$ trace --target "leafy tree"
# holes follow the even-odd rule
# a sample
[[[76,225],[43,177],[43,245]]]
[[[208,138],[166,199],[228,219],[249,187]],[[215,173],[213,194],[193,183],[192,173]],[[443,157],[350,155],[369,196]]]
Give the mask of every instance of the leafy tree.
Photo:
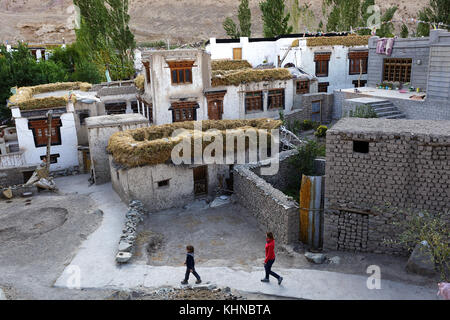
[[[238,17],[241,33],[240,31],[241,36],[246,37],[250,37],[251,35],[251,12],[249,6],[249,0],[241,0],[241,2],[238,11]]]
[[[285,5],[284,0],[267,0],[260,2],[259,6],[262,12],[263,26],[263,31],[264,37],[275,37],[280,35],[292,33],[293,27],[288,25],[290,17],[290,13],[285,13]]]
[[[361,4],[361,14],[362,20],[360,26],[363,27],[369,27],[375,22],[370,20],[371,16],[372,16],[373,12],[369,12],[369,7],[375,5],[375,0],[363,0]],[[371,30],[367,29],[362,29],[358,31],[359,36],[360,35],[369,35],[371,34]]]
[[[233,39],[237,39],[240,37],[240,33],[236,24],[230,17],[228,17],[224,20],[223,25],[223,27],[226,33],[229,37]]]
[[[352,28],[355,28],[361,25],[362,21],[361,14],[361,4],[360,0],[324,0],[324,6],[332,7],[330,12],[328,16],[328,21],[326,27],[327,31],[348,31]]]
[[[418,19],[420,20],[436,24],[439,23],[443,23],[450,26],[450,5],[449,0],[430,0],[428,7],[423,8],[419,13]],[[419,23],[417,30],[417,36],[428,36],[430,29],[430,24],[426,23]],[[448,26],[446,30],[450,30]]]
[[[299,0],[293,0],[290,9],[290,21],[293,28],[293,33],[297,33],[301,32],[300,27],[300,21],[308,30],[312,30],[316,24],[316,20],[315,17],[314,12],[310,9],[311,5],[307,3],[300,5]]]
[[[380,37],[394,37],[393,30],[394,32],[394,26],[392,22],[387,21],[391,21],[394,15],[398,8],[398,6],[393,6],[389,8],[385,11],[385,12],[381,17],[381,27],[376,31],[376,35]]]
[[[239,29],[235,22],[229,17],[226,18],[223,23],[223,27],[229,37],[233,39],[236,39],[240,37],[251,37],[251,12],[249,6],[249,0],[241,0],[238,10]]]
[[[403,24],[401,28],[401,30],[400,37],[403,38],[408,38],[409,32],[407,27],[406,24]]]

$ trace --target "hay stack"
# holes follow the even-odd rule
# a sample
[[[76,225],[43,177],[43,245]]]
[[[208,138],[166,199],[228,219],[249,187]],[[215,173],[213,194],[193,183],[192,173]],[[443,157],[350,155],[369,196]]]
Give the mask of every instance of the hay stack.
[[[269,119],[252,119],[250,120],[207,120],[201,121],[202,125],[202,134],[194,136],[194,121],[179,122],[171,124],[141,128],[117,132],[112,135],[109,140],[107,150],[112,153],[114,161],[119,164],[129,167],[134,167],[146,165],[152,165],[164,163],[171,159],[172,149],[177,145],[182,142],[184,138],[188,138],[193,148],[195,139],[200,139],[203,149],[212,142],[214,142],[214,139],[203,139],[206,137],[212,137],[219,131],[222,136],[224,144],[223,152],[226,152],[226,130],[234,130],[231,132],[237,136],[245,135],[246,130],[251,129],[261,133],[268,139],[268,145],[270,145],[270,132],[263,129],[269,130],[278,128],[282,123],[281,121]],[[238,145],[234,144],[233,148],[236,149]],[[248,141],[246,141],[246,147],[248,147]]]
[[[349,47],[353,46],[357,46],[368,45],[369,38],[372,36],[368,35],[346,35],[348,36],[318,37],[313,37],[307,38],[306,42],[307,46],[328,46],[339,45]]]
[[[211,63],[211,68],[213,71],[224,70],[222,71],[232,70],[236,70],[243,69],[252,68],[252,65],[246,60],[234,60],[222,59],[218,59],[216,60],[212,60]]]
[[[292,76],[288,69],[283,68],[263,69],[252,69],[248,68],[246,69],[232,70],[228,71],[220,70],[212,72],[212,78],[211,80],[212,86],[219,86],[234,85],[236,86],[242,83],[259,82],[264,81],[283,80],[287,80],[292,78]]]
[[[9,101],[11,105],[16,106],[23,110],[47,109],[64,106],[67,104],[68,96],[58,97],[51,96],[42,98],[34,98],[33,96],[37,94],[49,92],[68,90],[76,90],[87,91],[93,88],[91,84],[83,82],[59,82],[57,83],[53,83],[27,87],[18,88],[16,94],[10,97]]]

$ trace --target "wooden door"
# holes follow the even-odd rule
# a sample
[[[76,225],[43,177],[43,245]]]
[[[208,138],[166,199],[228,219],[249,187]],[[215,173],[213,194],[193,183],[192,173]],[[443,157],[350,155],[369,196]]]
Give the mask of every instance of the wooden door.
[[[207,194],[208,190],[207,185],[207,166],[205,165],[206,166],[201,166],[193,168],[194,184],[194,192],[195,196],[197,196]]]
[[[222,119],[223,107],[223,100],[212,100],[208,102],[208,118],[211,120],[220,120]]]
[[[242,48],[233,48],[233,60],[242,60]]]

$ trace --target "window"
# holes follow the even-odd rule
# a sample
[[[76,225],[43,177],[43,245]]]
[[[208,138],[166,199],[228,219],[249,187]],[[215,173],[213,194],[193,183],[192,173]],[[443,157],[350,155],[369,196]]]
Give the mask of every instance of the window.
[[[318,84],[318,92],[322,92],[327,93],[328,91],[329,82],[323,82]]]
[[[300,80],[296,82],[296,94],[302,94],[309,93],[309,80]]]
[[[150,66],[148,61],[144,61],[146,62],[143,62],[143,64],[145,68],[145,72],[146,82],[149,83],[150,83]]]
[[[359,83],[360,81],[360,85],[358,85],[358,81],[359,80],[353,80],[352,83],[353,84],[355,88],[361,87],[365,87],[367,83],[367,80],[360,80]]]
[[[383,80],[386,81],[410,82],[411,77],[411,73],[412,59],[410,58],[385,58],[384,61],[384,67]]]
[[[105,106],[105,110],[107,115],[121,114],[125,114],[126,112],[126,102],[117,102],[115,103],[106,103]]]
[[[361,74],[367,74],[368,55],[368,51],[363,51],[355,52],[357,51],[353,52],[349,52],[348,56],[349,58],[349,73],[350,75],[363,73]]]
[[[233,60],[241,60],[242,58],[242,48],[233,48]]]
[[[192,69],[194,62],[195,61],[176,61],[172,62],[168,62],[171,72],[171,78],[172,84],[188,84],[192,83]]]
[[[80,124],[81,125],[83,125],[85,123],[85,119],[89,117],[90,115],[89,110],[81,110],[83,111],[79,111],[78,113]]]
[[[60,156],[60,154],[51,154],[50,157],[50,162],[51,164],[56,163],[57,163],[57,158],[61,157]],[[46,157],[46,155],[42,155],[41,157],[40,155],[40,160],[44,160]]]
[[[268,109],[271,109],[284,108],[284,89],[276,89],[274,90],[269,90],[268,93]]]
[[[47,134],[48,128],[47,119],[40,119],[38,120],[30,120],[28,126],[32,130],[35,144],[36,147],[46,146],[48,139]],[[51,145],[60,145],[61,141],[60,132],[61,122],[59,118],[53,118],[51,126]]]
[[[257,111],[262,111],[263,109],[263,96],[262,91],[257,91],[253,92],[246,92],[245,97],[245,108],[246,112]]]
[[[328,69],[331,53],[322,53],[318,54],[315,54],[314,60],[316,64],[316,76],[321,77],[327,77],[328,75]]]
[[[363,153],[368,153],[369,151],[369,142],[367,141],[353,141],[353,150],[354,152]]]
[[[158,183],[157,181],[158,187],[162,187],[169,186],[169,180],[171,179],[167,179],[167,180],[158,181]]]
[[[168,110],[172,110],[172,121],[175,122],[190,121],[197,120],[196,111],[199,107],[197,102],[174,102]]]

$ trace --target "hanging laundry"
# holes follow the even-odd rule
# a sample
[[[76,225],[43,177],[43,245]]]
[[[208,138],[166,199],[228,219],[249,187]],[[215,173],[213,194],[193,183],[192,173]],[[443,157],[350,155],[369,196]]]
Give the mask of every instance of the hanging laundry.
[[[387,38],[386,46],[385,50],[386,50],[385,54],[388,56],[390,56],[392,52],[394,44],[395,38],[389,38],[388,40]]]

